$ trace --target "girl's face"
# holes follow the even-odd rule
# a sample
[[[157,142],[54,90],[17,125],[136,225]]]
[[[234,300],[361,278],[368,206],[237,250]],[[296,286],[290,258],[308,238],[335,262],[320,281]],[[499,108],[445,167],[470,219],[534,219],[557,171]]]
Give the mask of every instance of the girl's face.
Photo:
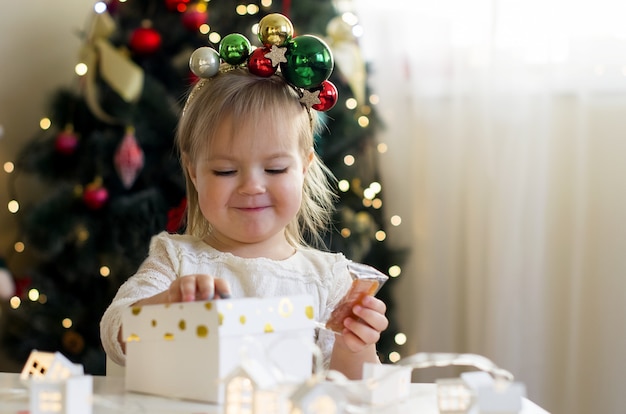
[[[213,230],[206,241],[215,248],[245,257],[265,256],[276,259],[283,259],[293,253],[293,247],[289,246],[285,234],[285,227],[294,219],[301,205],[304,176],[313,154],[312,149],[307,160],[303,160],[294,123],[286,119],[272,119],[268,117],[260,117],[258,122],[245,121],[233,131],[231,119],[225,119],[217,129],[215,138],[206,154],[197,157],[195,164],[188,162],[187,169],[198,193],[199,205],[203,215],[211,224]]]

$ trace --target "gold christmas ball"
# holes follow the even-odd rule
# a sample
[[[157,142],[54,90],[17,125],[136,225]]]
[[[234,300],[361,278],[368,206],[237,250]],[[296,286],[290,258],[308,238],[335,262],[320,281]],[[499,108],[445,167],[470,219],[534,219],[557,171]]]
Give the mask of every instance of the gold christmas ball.
[[[291,21],[284,15],[278,13],[274,13],[264,16],[259,23],[258,35],[259,39],[264,45],[269,47],[273,45],[282,46],[293,37],[294,30]]]

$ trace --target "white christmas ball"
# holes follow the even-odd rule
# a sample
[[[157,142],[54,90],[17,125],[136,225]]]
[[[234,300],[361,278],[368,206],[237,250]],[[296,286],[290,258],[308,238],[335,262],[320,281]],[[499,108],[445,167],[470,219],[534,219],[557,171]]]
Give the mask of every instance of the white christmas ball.
[[[214,49],[210,47],[200,47],[193,52],[190,58],[189,65],[192,72],[197,76],[204,78],[209,78],[214,76],[218,73],[220,65],[220,57],[218,52]]]

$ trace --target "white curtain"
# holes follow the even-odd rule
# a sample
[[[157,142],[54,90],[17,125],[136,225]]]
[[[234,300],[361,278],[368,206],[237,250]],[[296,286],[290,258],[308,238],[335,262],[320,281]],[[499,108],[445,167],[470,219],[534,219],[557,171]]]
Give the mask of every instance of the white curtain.
[[[626,4],[621,0],[435,0],[356,0],[352,4],[364,33],[359,41],[370,67],[369,85],[380,98],[377,109],[387,125],[378,138],[389,146],[382,160],[386,215],[400,214],[403,224],[390,232],[390,242],[412,250],[396,285],[396,317],[409,342],[404,347],[404,356],[420,351],[472,352],[485,355],[526,384],[529,398],[551,412],[574,414],[626,412],[626,134]]]

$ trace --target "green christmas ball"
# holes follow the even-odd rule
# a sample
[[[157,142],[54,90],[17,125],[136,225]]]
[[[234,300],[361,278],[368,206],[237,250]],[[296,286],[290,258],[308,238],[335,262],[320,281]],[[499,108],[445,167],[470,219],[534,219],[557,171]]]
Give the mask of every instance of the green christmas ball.
[[[227,63],[233,65],[238,65],[244,63],[250,54],[251,44],[249,40],[243,35],[236,33],[225,36],[221,41],[219,47],[219,56]]]
[[[285,55],[287,62],[280,64],[281,71],[288,82],[298,87],[309,89],[317,87],[325,80],[327,80],[332,72],[334,65],[332,54],[330,49],[326,43],[318,37],[311,35],[303,35],[293,38],[288,44]]]

